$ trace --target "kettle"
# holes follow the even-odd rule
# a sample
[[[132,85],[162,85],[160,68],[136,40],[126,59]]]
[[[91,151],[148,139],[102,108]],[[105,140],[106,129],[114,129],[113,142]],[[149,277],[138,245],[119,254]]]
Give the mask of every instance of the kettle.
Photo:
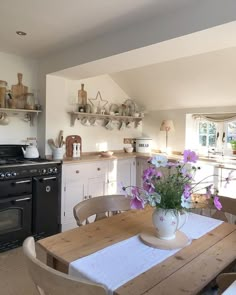
[[[32,159],[37,158],[39,158],[39,153],[37,147],[33,145],[29,145],[24,149],[22,146],[23,155],[24,153],[24,158]]]

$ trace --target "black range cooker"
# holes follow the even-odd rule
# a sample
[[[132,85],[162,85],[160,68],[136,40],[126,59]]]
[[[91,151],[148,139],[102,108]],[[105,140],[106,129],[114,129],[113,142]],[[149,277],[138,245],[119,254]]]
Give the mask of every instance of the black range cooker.
[[[25,159],[22,150],[22,146],[18,145],[0,145],[0,252],[20,246],[26,237],[32,235],[37,239],[55,234],[60,232],[61,225],[60,218],[61,174],[61,163],[58,161],[50,161],[42,158],[34,159]]]

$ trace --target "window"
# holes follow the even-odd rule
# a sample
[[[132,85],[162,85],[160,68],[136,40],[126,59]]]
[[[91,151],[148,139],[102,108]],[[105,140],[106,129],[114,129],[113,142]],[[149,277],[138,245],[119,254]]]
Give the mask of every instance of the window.
[[[209,155],[209,151],[218,155],[232,156],[232,148],[230,142],[231,140],[236,139],[236,113],[219,113],[217,114],[186,114],[186,125],[185,147],[194,150],[198,153],[203,155]]]
[[[217,130],[216,132],[217,128],[216,123],[204,121],[200,121],[198,130],[199,134],[198,138],[198,142],[201,147],[212,147],[216,146]]]

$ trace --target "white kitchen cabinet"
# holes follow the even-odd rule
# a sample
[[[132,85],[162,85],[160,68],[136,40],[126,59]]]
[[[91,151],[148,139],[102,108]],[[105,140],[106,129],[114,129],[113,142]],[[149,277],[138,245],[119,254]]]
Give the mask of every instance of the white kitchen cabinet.
[[[125,159],[113,160],[109,161],[109,166],[108,179],[106,189],[106,194],[120,194],[121,192],[121,184],[125,186],[137,185],[136,184],[136,159],[134,158],[128,158],[130,159]]]
[[[62,168],[62,192],[61,209],[62,231],[68,230],[77,226],[73,214],[73,207],[78,203],[84,200],[92,197],[96,197],[105,194],[105,186],[107,182],[108,161],[96,161],[96,162],[69,164],[64,164]]]

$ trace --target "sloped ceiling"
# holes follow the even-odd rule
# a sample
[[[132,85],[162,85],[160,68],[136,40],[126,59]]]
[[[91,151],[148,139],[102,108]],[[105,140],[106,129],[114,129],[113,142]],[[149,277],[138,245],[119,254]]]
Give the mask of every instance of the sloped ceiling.
[[[205,107],[212,107],[231,106],[236,105],[236,47],[220,50],[198,55],[156,64],[112,74],[110,75],[115,82],[131,97],[140,105],[144,106],[148,110],[162,110],[186,108]]]
[[[26,0],[17,1],[13,0],[1,1],[0,36],[0,51],[37,58],[67,47],[76,43],[81,44],[98,36],[101,36],[109,32],[114,32],[123,28],[126,28],[143,20],[147,20],[152,17],[158,17],[161,15],[165,15],[195,2],[195,0],[120,0],[114,0],[110,1],[104,0],[69,0],[42,0],[38,1]],[[25,31],[28,35],[24,37],[17,36],[15,32],[19,30]]]

